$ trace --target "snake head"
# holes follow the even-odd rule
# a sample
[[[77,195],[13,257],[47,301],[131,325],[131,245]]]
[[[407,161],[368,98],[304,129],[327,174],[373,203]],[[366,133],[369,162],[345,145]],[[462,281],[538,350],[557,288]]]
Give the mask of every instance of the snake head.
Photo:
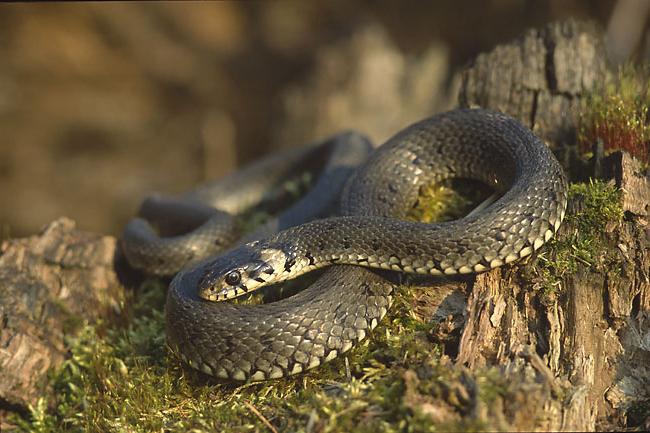
[[[214,301],[222,301],[244,295],[259,288],[276,282],[274,264],[277,264],[278,254],[271,251],[281,252],[274,250],[251,248],[257,244],[253,243],[235,249],[224,255],[220,256],[208,264],[205,272],[199,284],[199,296],[205,300]]]

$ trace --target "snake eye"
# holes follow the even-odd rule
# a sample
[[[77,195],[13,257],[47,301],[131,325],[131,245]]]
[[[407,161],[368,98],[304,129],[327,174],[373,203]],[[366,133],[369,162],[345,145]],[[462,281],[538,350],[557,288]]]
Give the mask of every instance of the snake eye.
[[[233,286],[234,286],[238,285],[241,281],[241,276],[240,272],[236,271],[232,271],[225,275],[225,281],[228,285]]]

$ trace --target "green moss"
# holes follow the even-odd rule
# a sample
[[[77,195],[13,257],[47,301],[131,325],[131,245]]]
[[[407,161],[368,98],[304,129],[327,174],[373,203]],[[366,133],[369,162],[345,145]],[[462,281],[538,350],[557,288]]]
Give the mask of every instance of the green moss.
[[[407,218],[414,221],[420,221],[428,223],[452,220],[467,214],[477,205],[484,200],[487,199],[491,192],[489,188],[480,182],[467,179],[460,179],[453,181],[433,184],[421,188],[417,204],[408,214]]]
[[[407,312],[408,300],[398,301],[396,308],[398,315],[349,356],[347,366],[344,358],[302,376],[259,384],[236,385],[219,383],[183,366],[164,346],[164,319],[160,303],[164,287],[148,283],[133,308],[134,317],[127,328],[115,329],[87,325],[77,337],[69,342],[72,356],[53,377],[56,397],[50,401],[42,399],[31,410],[33,420],[19,422],[23,430],[40,432],[77,431],[101,432],[114,431],[248,431],[265,430],[264,424],[251,407],[255,408],[277,428],[300,432],[311,419],[333,431],[349,431],[361,420],[365,420],[360,431],[395,431],[393,423],[410,416],[400,403],[403,390],[397,373],[408,363],[437,355],[436,346],[426,340],[426,327]]]
[[[78,315],[71,312],[67,305],[62,300],[58,299],[52,299],[51,302],[53,307],[58,309],[60,317],[62,317],[62,330],[65,335],[69,335],[76,334],[83,326],[83,319]]]
[[[569,200],[582,200],[582,208],[577,210],[575,213],[568,215],[567,221],[575,225],[579,231],[589,237],[593,237],[601,233],[604,227],[609,223],[614,223],[619,224],[623,218],[623,212],[621,202],[621,192],[613,184],[599,180],[592,180],[588,183],[581,183],[569,185]]]
[[[579,118],[578,143],[582,150],[586,152],[590,151],[595,143],[602,142],[605,151],[624,150],[646,162],[650,156],[650,126],[648,122],[648,108],[650,104],[650,88],[648,84],[650,77],[650,67],[636,67],[629,64],[619,69],[617,74],[598,86],[584,99]]]
[[[84,326],[80,334],[69,342],[71,356],[52,377],[55,393],[50,399],[42,398],[31,410],[32,420],[17,420],[21,430],[39,432],[200,431],[269,431],[262,417],[279,431],[306,431],[309,424],[317,432],[396,432],[452,430],[478,430],[491,426],[488,420],[459,417],[471,413],[473,402],[453,391],[458,380],[465,374],[440,361],[441,348],[430,339],[431,324],[423,322],[412,309],[419,289],[406,288],[396,301],[391,313],[366,341],[348,355],[305,374],[265,383],[232,384],[218,382],[184,366],[175,355],[167,350],[164,343],[163,286],[151,281],[145,283],[132,308],[132,318],[127,327]],[[404,377],[406,371],[417,371],[420,377],[414,395],[441,403],[455,417],[452,421],[436,422],[407,399]],[[490,401],[493,392],[484,387],[486,401]]]
[[[588,183],[578,183],[569,185],[568,202],[581,203],[574,210],[567,213],[564,224],[568,229],[562,235],[550,240],[545,249],[537,254],[535,270],[538,277],[538,283],[545,295],[550,296],[556,293],[559,288],[564,277],[575,272],[579,264],[586,265],[598,270],[612,271],[618,260],[607,246],[604,232],[607,226],[620,224],[623,218],[620,192],[614,185],[598,180],[592,180]]]

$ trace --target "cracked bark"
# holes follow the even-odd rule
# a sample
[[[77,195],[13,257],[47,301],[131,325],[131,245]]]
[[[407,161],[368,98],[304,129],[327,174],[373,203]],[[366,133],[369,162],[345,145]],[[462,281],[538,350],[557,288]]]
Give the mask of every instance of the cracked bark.
[[[67,350],[64,340],[67,335],[73,335],[80,324],[94,322],[120,313],[123,307],[124,289],[119,283],[113,266],[116,242],[114,238],[82,232],[75,229],[75,223],[67,218],[61,218],[47,225],[41,234],[27,238],[5,241],[0,248],[0,407],[13,409],[35,404],[39,397],[49,391],[47,377],[48,370],[60,365],[67,355]]]
[[[567,163],[575,141],[577,113],[583,95],[603,79],[607,73],[603,37],[596,24],[574,21],[551,23],[542,29],[531,29],[514,42],[498,46],[493,51],[479,55],[462,73],[462,82],[459,94],[459,105],[465,107],[479,106],[497,109],[520,120],[556,150]]]
[[[539,278],[528,273],[526,264],[494,270],[476,277],[471,286],[456,362],[472,369],[493,365],[503,366],[504,374],[530,369],[535,371],[530,383],[545,384],[528,395],[522,394],[523,404],[513,401],[504,403],[511,411],[526,410],[527,418],[507,417],[510,428],[544,430],[589,430],[625,427],[630,424],[650,428],[650,414],[635,420],[626,419],[625,411],[637,402],[650,400],[650,343],[650,230],[648,223],[650,196],[650,179],[640,163],[627,154],[618,152],[602,161],[603,176],[612,179],[623,192],[623,206],[627,218],[619,225],[604,227],[602,235],[608,249],[617,255],[623,269],[597,270],[579,262],[576,273],[563,278],[555,295],[545,299],[536,285]],[[551,24],[540,30],[531,30],[514,42],[497,47],[490,53],[480,55],[463,73],[459,101],[462,106],[480,106],[500,110],[521,120],[545,140],[567,164],[574,145],[578,109],[582,96],[607,75],[602,36],[592,24],[570,21]],[[577,228],[565,223],[557,236],[564,236]],[[570,204],[569,212],[575,212],[582,207],[580,198]]]

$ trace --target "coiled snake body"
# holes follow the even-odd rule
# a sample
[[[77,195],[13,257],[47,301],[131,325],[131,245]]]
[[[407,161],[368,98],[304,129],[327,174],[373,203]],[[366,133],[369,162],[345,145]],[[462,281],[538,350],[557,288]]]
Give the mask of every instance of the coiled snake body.
[[[485,271],[519,259],[540,248],[557,230],[564,216],[567,198],[565,177],[557,161],[544,144],[519,122],[500,113],[478,110],[456,110],[429,118],[404,129],[375,151],[350,179],[341,198],[341,216],[318,220],[285,230],[273,236],[239,246],[227,253],[180,272],[171,282],[166,306],[168,340],[190,365],[214,376],[237,380],[262,380],[298,373],[314,367],[348,350],[367,335],[386,314],[396,287],[373,268],[432,275],[450,275]],[[410,222],[402,219],[416,201],[421,186],[456,177],[477,179],[504,193],[498,200],[484,209],[460,220],[436,224]],[[296,295],[271,304],[250,306],[208,301],[232,297],[251,291],[260,286],[291,278],[313,269],[331,265],[316,282]]]

